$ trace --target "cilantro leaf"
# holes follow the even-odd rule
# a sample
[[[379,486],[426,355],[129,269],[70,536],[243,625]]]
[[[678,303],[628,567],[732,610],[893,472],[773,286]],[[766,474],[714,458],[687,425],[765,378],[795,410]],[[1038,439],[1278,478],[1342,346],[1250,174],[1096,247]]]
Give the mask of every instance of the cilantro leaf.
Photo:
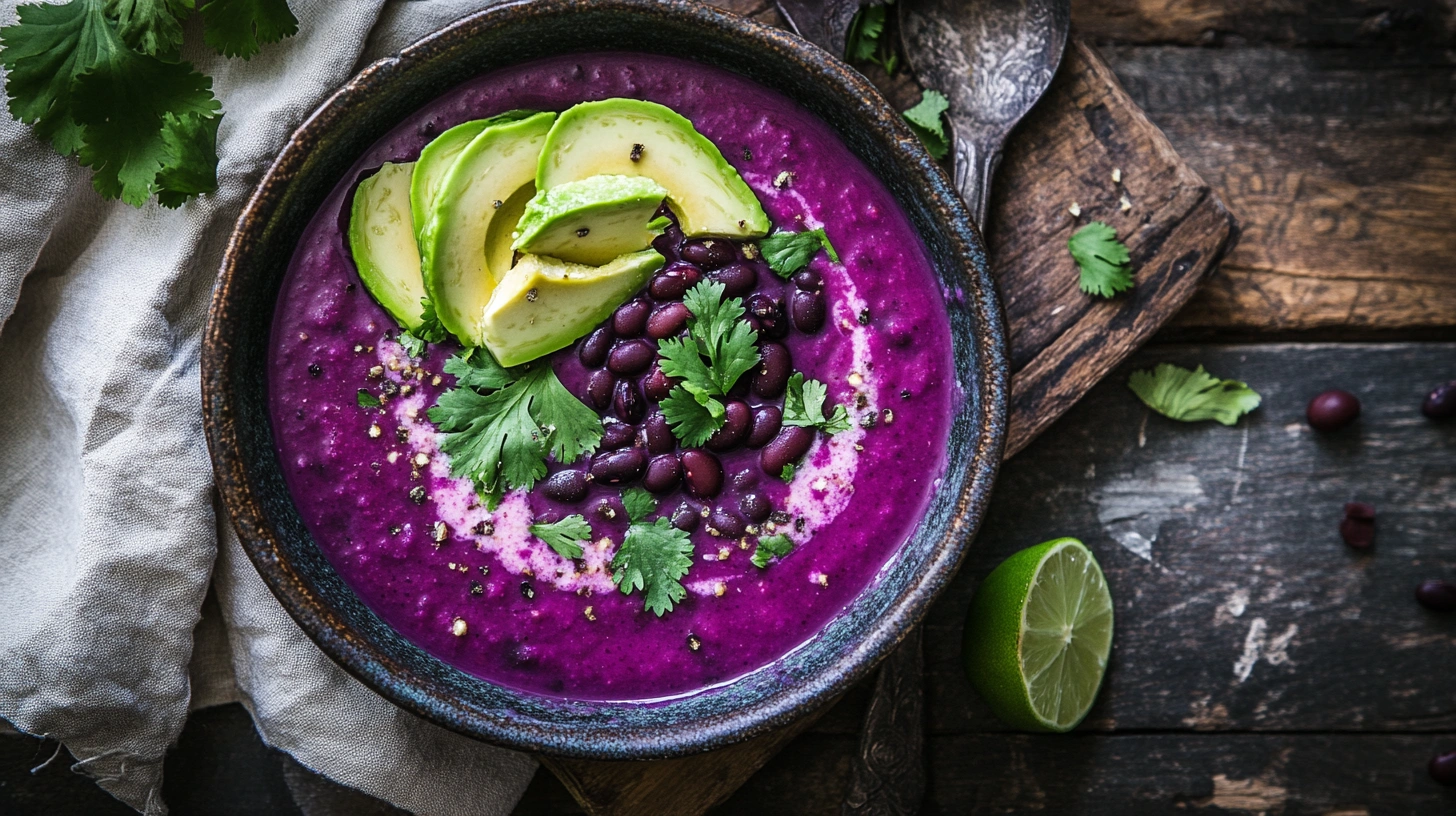
[[[781,480],[789,484],[795,478],[797,467],[792,463],[788,463],[783,468],[780,475]]]
[[[382,405],[381,400],[371,392],[366,389],[358,389],[356,398],[358,406],[362,408],[376,408]]]
[[[942,159],[947,155],[949,147],[949,138],[946,134],[941,116],[949,109],[948,99],[937,90],[925,89],[920,101],[902,114],[909,123],[913,131],[918,135],[930,154],[937,159]]]
[[[751,563],[761,569],[767,566],[771,558],[784,556],[791,552],[794,546],[792,540],[782,533],[760,538],[751,559]]]
[[[565,388],[547,363],[539,369],[526,375],[521,381],[535,392],[531,413],[547,435],[548,452],[558,462],[569,463],[594,450],[603,434],[600,417]]]
[[[420,357],[424,352],[426,344],[433,343],[438,344],[449,338],[449,333],[440,322],[432,301],[427,297],[421,299],[421,323],[414,329],[401,332],[398,340],[411,357]]]
[[[779,231],[760,240],[759,247],[763,257],[773,271],[782,278],[787,279],[806,265],[815,253],[822,247],[834,263],[840,263],[840,258],[823,228],[798,232]]]
[[[638,487],[632,487],[623,492],[622,500],[629,519],[633,523],[639,523],[645,521],[646,517],[656,510],[659,502],[645,489]]]
[[[723,404],[698,387],[688,384],[682,384],[674,388],[660,404],[660,409],[677,437],[685,446],[694,447],[702,445],[724,424],[726,411]]]
[[[200,8],[204,26],[204,41],[224,56],[248,59],[260,51],[261,45],[279,41],[298,32],[298,22],[288,6],[286,0],[209,0]]]
[[[1080,270],[1079,286],[1084,293],[1104,297],[1110,297],[1134,287],[1128,249],[1123,243],[1117,240],[1115,229],[1099,221],[1087,224],[1072,235],[1068,243],[1068,248]]]
[[[116,19],[118,33],[127,45],[144,54],[155,56],[174,57],[180,49],[183,41],[182,23],[194,7],[194,0],[107,0],[107,12]]]
[[[18,24],[0,28],[0,62],[5,68],[9,110],[18,121],[33,125],[37,137],[50,142],[60,155],[72,155],[82,144],[81,127],[72,117],[72,85],[77,75],[89,69],[119,46],[124,47],[106,20],[100,5],[92,0],[72,0],[62,5],[30,4],[18,6]]]
[[[802,372],[795,372],[787,382],[782,421],[784,425],[815,428],[831,435],[849,429],[850,425],[846,408],[837,404],[826,418],[824,407],[827,396],[827,386],[816,380],[806,380]]]
[[[867,6],[858,11],[852,21],[846,37],[846,61],[868,62],[882,66],[889,75],[894,76],[898,64],[899,56],[894,38],[885,36],[885,29],[888,18],[888,7],[895,0],[887,0],[886,3]]]
[[[687,533],[672,527],[668,519],[659,517],[652,523],[635,523],[629,526],[622,544],[610,563],[613,574],[612,579],[624,594],[630,595],[634,590],[644,590],[644,608],[661,617],[686,596],[686,590],[679,580],[687,574],[692,565],[693,546]]]
[[[660,367],[667,376],[679,379],[704,393],[716,392],[716,381],[708,365],[702,358],[699,345],[691,335],[687,338],[673,337],[659,341]]]
[[[162,136],[162,167],[157,176],[157,198],[162,205],[171,208],[179,207],[191,196],[214,191],[217,186],[216,136],[221,117],[205,117],[190,115],[179,118],[170,112],[165,115]]]
[[[563,558],[574,559],[582,556],[583,550],[579,542],[590,540],[592,532],[589,524],[581,514],[572,514],[552,523],[546,524],[534,523],[529,526],[529,532],[544,542]]]
[[[476,347],[455,355],[445,362],[443,371],[457,378],[457,386],[484,390],[494,390],[506,387],[518,378],[510,371],[500,366],[488,351]]]
[[[1221,380],[1208,374],[1201,365],[1194,371],[1163,362],[1152,371],[1136,371],[1130,377],[1128,387],[1151,409],[1174,420],[1190,422],[1212,419],[1227,426],[1233,426],[1240,416],[1257,408],[1261,402],[1260,395],[1243,382],[1232,380]]]

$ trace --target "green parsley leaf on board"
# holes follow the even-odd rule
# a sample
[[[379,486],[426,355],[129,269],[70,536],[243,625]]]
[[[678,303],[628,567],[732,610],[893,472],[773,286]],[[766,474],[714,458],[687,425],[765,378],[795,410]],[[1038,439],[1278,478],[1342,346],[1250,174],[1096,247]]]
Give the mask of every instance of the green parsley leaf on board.
[[[630,525],[620,547],[610,563],[613,574],[612,579],[624,594],[630,595],[636,589],[644,592],[644,608],[661,617],[686,596],[686,590],[680,582],[692,566],[693,546],[687,533],[672,527],[668,519],[660,517],[651,523],[635,523]]]
[[[381,400],[375,395],[366,389],[358,389],[356,397],[358,406],[362,408],[376,408],[382,405]]]
[[[1084,293],[1104,297],[1110,297],[1134,287],[1128,248],[1117,239],[1115,229],[1100,221],[1087,224],[1072,235],[1068,243],[1068,248],[1080,270],[1079,286]]]
[[[792,463],[788,463],[783,468],[779,477],[786,483],[790,483],[795,478],[797,467]]]
[[[782,278],[787,279],[805,266],[817,251],[822,248],[834,263],[840,263],[840,258],[823,228],[797,232],[780,231],[759,240],[759,248],[763,258],[773,271]]]
[[[783,557],[793,550],[793,541],[781,533],[769,536],[761,537],[751,558],[753,565],[761,569],[766,568],[771,558]]]
[[[529,532],[544,542],[561,557],[571,559],[582,557],[583,550],[579,542],[590,541],[592,532],[589,524],[582,514],[573,514],[548,524],[535,523],[529,526]]]
[[[262,45],[279,41],[298,32],[298,22],[288,6],[286,0],[208,0],[201,8],[204,30],[204,41],[222,55],[247,59],[258,53]]]
[[[675,387],[660,404],[660,409],[675,434],[685,446],[694,447],[702,445],[724,424],[726,411],[724,405],[697,386],[685,383]]]
[[[659,502],[647,491],[639,487],[632,487],[623,492],[622,500],[630,522],[635,523],[645,522],[647,516],[656,511]]]
[[[107,0],[107,13],[115,18],[118,32],[127,45],[143,54],[166,57],[175,56],[181,47],[183,39],[182,22],[194,8],[194,0]]]
[[[942,159],[947,155],[949,148],[949,138],[946,134],[942,118],[949,107],[948,99],[939,91],[928,89],[923,91],[921,100],[914,106],[902,113],[932,156],[937,159]]]
[[[815,428],[831,435],[849,429],[850,425],[847,410],[841,405],[834,406],[832,411],[826,417],[824,407],[827,397],[827,386],[816,380],[806,380],[802,372],[796,372],[788,378],[782,421],[784,425]]]
[[[1128,387],[1151,409],[1174,420],[1191,422],[1211,419],[1227,426],[1235,425],[1239,417],[1257,408],[1261,402],[1260,395],[1243,382],[1232,380],[1221,380],[1207,373],[1201,365],[1193,371],[1168,363],[1161,363],[1152,371],[1136,371],[1130,377]]]

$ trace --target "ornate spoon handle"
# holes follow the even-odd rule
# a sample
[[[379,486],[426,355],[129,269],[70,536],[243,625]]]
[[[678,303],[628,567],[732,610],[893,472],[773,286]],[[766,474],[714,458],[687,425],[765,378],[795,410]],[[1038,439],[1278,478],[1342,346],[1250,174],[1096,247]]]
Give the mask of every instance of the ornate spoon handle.
[[[909,816],[918,812],[924,795],[925,777],[923,754],[923,665],[920,627],[916,626],[883,663],[861,735],[859,761],[855,763],[850,789],[843,803],[842,813],[849,816]]]

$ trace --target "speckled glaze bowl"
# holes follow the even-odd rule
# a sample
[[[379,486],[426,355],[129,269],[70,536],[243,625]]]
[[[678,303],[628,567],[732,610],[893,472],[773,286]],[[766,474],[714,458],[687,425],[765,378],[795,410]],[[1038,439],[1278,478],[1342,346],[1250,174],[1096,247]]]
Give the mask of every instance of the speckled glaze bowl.
[[[981,240],[948,178],[867,80],[806,40],[688,0],[533,0],[496,6],[453,23],[390,58],[371,64],[332,96],[296,131],[255,190],[231,237],[212,304],[202,358],[205,423],[220,494],[249,556],[282,605],[331,658],[396,705],[455,731],[501,745],[559,756],[605,760],[666,758],[704,751],[756,736],[811,712],[859,680],[907,634],[953,575],[982,518],[1001,454],[1006,420],[1007,368],[1003,320]],[[830,124],[854,153],[879,174],[921,235],[946,293],[962,399],[947,443],[949,470],[910,541],[847,611],[801,648],[729,684],[651,705],[563,700],[504,688],[457,670],[408,642],[373,614],[335,572],[306,530],[283,481],[268,416],[266,363],[273,310],[289,260],[309,219],[359,154],[439,92],[494,69],[547,56],[608,48],[685,57],[739,73],[786,95]]]

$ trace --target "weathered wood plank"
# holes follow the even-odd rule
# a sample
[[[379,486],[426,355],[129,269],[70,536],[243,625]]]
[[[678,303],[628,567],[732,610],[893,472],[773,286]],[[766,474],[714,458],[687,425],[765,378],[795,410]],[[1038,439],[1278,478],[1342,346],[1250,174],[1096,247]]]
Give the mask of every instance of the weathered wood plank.
[[[1447,0],[1283,0],[1274,3],[1265,0],[1080,0],[1072,6],[1074,27],[1101,41],[1124,43],[1210,45],[1233,41],[1265,42],[1311,46],[1416,46],[1449,47],[1456,39],[1456,29],[1451,22],[1454,6]]]

